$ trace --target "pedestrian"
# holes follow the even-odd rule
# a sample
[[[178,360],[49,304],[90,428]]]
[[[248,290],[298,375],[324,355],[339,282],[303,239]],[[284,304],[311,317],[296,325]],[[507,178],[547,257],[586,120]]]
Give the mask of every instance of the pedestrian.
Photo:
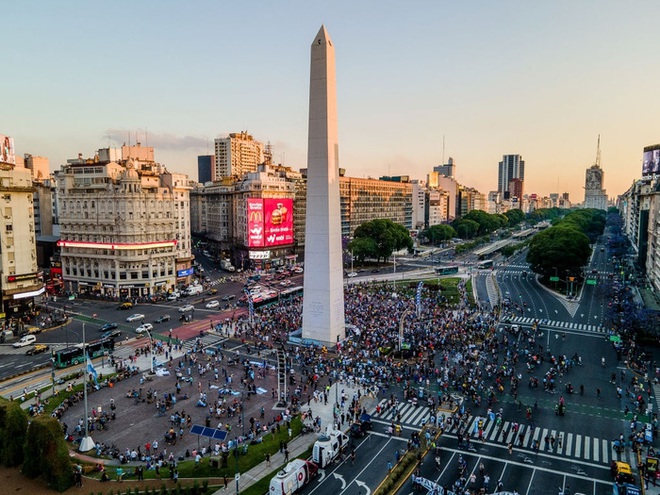
[[[279,445],[279,451],[281,454],[284,450],[284,442],[280,440]]]
[[[508,444],[508,449],[509,455],[511,455],[513,450],[513,444],[511,443]]]
[[[265,455],[265,459],[268,467],[269,465],[269,468],[271,464],[270,453],[267,452]]]
[[[387,464],[388,473],[390,473],[392,469],[392,465],[391,461],[388,461]]]
[[[226,475],[224,475],[223,478],[224,485],[224,489],[227,490],[228,486],[228,479]]]
[[[288,449],[285,449],[284,452],[284,461],[286,464],[289,460],[289,453]]]

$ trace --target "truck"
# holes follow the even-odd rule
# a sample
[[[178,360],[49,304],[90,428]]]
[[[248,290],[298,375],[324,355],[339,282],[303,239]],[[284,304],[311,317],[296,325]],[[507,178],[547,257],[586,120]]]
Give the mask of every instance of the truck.
[[[219,262],[222,269],[230,272],[235,272],[235,267],[230,263],[232,262],[228,259],[223,259]]]
[[[290,495],[295,493],[308,483],[316,475],[318,468],[314,463],[301,459],[295,459],[289,463],[272,478],[270,484],[269,495]]]
[[[342,453],[348,444],[349,440],[347,435],[338,430],[332,430],[328,428],[324,434],[320,435],[318,440],[313,444],[312,461],[320,468],[324,468],[334,462]]]

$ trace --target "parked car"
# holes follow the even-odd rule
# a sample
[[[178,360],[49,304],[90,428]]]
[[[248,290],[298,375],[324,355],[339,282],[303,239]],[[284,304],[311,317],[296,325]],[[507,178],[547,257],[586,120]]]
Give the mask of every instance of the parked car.
[[[359,274],[355,272],[349,272],[347,276],[347,277],[352,278],[357,276]]]
[[[147,331],[151,332],[153,329],[153,325],[150,323],[143,323],[143,324],[139,326],[136,330],[136,333],[139,334],[143,333]]]
[[[178,292],[173,292],[167,296],[167,300],[170,301],[175,301],[179,299],[180,297],[180,293]]]
[[[125,319],[128,322],[134,322],[142,320],[146,317],[145,316],[144,314],[134,314]]]
[[[36,344],[35,346],[27,350],[26,355],[35,355],[49,350],[49,346],[44,344]]]
[[[133,304],[130,302],[125,302],[119,305],[118,309],[123,310],[131,309],[133,308]]]
[[[18,341],[11,345],[15,348],[19,348],[27,346],[35,343],[37,338],[33,335],[28,334],[24,336]]]
[[[105,324],[99,328],[99,331],[103,332],[107,332],[107,331],[116,329],[118,328],[118,324],[116,323],[107,323]]]
[[[376,268],[371,271],[373,273],[379,273],[380,271],[380,269]]]
[[[167,322],[171,321],[171,316],[168,314],[164,314],[166,315],[162,315],[154,320],[155,323],[160,323]]]
[[[220,303],[218,300],[214,300],[207,303],[205,307],[208,309],[213,309],[218,308],[220,307]]]
[[[222,297],[222,301],[230,301],[234,299],[235,299],[235,295],[231,294],[230,294]]]
[[[194,310],[194,306],[190,304],[183,306],[178,309],[179,312],[183,313],[187,312],[192,311]]]
[[[218,290],[215,288],[213,288],[208,291],[209,296],[210,295],[214,295],[217,294]]]

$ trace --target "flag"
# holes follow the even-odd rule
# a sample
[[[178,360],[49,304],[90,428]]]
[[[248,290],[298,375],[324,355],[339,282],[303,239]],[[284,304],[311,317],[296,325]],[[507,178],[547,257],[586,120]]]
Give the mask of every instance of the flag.
[[[254,305],[252,295],[248,290],[245,290],[246,295],[248,303],[249,314],[250,318],[254,318]]]
[[[93,365],[93,364],[88,354],[87,355],[87,373],[91,374],[93,378],[95,383],[97,383],[97,380],[98,374],[96,370]]]

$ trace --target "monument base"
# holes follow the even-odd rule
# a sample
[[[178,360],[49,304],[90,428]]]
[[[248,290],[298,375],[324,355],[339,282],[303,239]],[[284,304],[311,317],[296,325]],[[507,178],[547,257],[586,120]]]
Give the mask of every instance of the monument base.
[[[346,329],[344,335],[339,337],[339,341],[331,342],[310,338],[303,338],[303,329],[301,328],[290,333],[288,339],[287,343],[290,345],[296,345],[306,347],[310,347],[319,348],[326,347],[327,349],[334,348],[337,344],[346,341]]]
[[[79,448],[80,453],[81,452],[87,452],[95,448],[95,443],[92,438],[89,435],[84,437],[81,441]]]

